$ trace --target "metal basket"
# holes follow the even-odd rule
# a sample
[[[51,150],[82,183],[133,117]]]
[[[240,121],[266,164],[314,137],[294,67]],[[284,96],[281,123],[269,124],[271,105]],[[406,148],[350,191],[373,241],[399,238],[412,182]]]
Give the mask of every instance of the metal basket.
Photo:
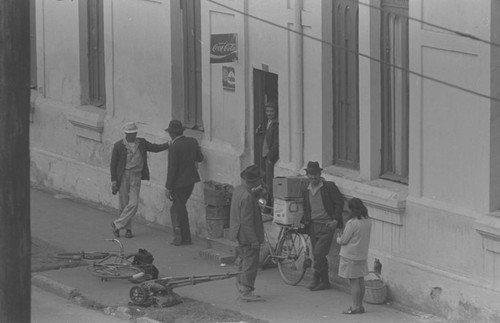
[[[385,282],[382,278],[381,275],[374,271],[370,271],[368,275],[365,278],[365,292],[364,301],[371,304],[384,304],[387,300],[387,286]],[[377,279],[367,279],[369,274],[375,275]]]

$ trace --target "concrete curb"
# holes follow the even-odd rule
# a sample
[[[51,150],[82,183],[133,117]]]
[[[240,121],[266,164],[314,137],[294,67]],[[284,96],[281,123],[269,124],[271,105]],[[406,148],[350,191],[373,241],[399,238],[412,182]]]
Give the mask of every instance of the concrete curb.
[[[83,307],[91,309],[98,310],[104,314],[125,320],[130,321],[131,317],[129,314],[130,310],[125,306],[121,306],[116,308],[112,308],[91,300],[86,297],[77,289],[61,283],[42,275],[36,274],[37,275],[32,275],[31,282],[34,285],[44,290],[70,300]],[[161,323],[159,321],[145,317],[139,317],[134,320],[137,323]]]
[[[33,275],[31,280],[32,284],[44,290],[51,292],[67,299],[73,299],[74,297],[81,296],[81,293],[75,288],[65,285],[41,275]]]

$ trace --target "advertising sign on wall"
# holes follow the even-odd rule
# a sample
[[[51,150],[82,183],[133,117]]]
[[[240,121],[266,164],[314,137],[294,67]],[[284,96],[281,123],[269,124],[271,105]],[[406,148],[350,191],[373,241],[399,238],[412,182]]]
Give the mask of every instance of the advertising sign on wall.
[[[210,63],[218,63],[233,62],[237,61],[238,57],[237,48],[237,33],[231,34],[215,34],[211,35],[211,42]]]
[[[232,67],[228,66],[224,66],[222,67],[223,77],[223,88],[226,90],[235,91],[235,69]]]

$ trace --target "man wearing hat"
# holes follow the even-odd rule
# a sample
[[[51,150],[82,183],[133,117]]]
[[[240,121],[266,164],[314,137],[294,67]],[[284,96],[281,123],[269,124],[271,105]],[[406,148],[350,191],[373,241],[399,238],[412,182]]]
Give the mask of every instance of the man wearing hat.
[[[313,282],[307,287],[312,291],[316,291],[330,288],[328,263],[326,257],[329,254],[334,234],[336,228],[343,228],[343,222],[342,214],[344,206],[344,197],[334,182],[330,181],[325,181],[321,176],[322,169],[317,161],[309,161],[305,170],[309,181],[308,187],[304,189],[302,193],[304,204],[304,214],[301,222],[305,224],[309,231],[314,258],[313,266],[314,270]]]
[[[166,196],[172,203],[170,210],[174,239],[171,244],[176,246],[183,245],[192,244],[188,214],[186,204],[191,195],[194,188],[194,184],[200,181],[200,177],[198,172],[196,163],[203,161],[204,157],[196,139],[184,136],[183,133],[185,128],[179,120],[172,120],[166,130],[172,139],[169,149],[167,177],[166,184]]]
[[[234,189],[231,200],[230,215],[230,224],[229,235],[231,240],[239,242],[238,250],[241,260],[239,267],[239,275],[237,280],[237,284],[239,291],[239,300],[249,302],[263,301],[264,299],[253,292],[258,269],[259,269],[260,246],[264,241],[264,229],[260,210],[257,199],[253,190],[260,185],[262,181],[261,171],[258,165],[251,165],[241,172],[242,183]]]
[[[262,159],[261,167],[265,174],[265,182],[267,191],[269,196],[267,200],[268,206],[273,207],[273,187],[274,167],[279,158],[279,134],[278,111],[278,102],[275,100],[271,100],[264,106],[266,118],[259,126],[256,130],[256,134],[262,137],[262,149],[261,153]]]
[[[116,142],[113,147],[110,166],[112,186],[112,194],[114,195],[119,191],[119,202],[120,216],[111,224],[115,237],[120,237],[120,230],[125,229],[126,231],[125,238],[132,238],[131,220],[138,210],[141,180],[150,180],[150,175],[147,160],[147,152],[158,152],[163,151],[169,148],[169,143],[159,144],[153,144],[143,138],[137,138],[138,129],[135,123],[129,122],[124,125],[123,130],[125,134],[125,138]]]

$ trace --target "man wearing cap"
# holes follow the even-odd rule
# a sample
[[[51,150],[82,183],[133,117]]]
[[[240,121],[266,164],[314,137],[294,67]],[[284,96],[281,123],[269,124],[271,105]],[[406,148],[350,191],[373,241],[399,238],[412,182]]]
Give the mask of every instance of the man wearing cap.
[[[141,180],[150,180],[150,175],[147,160],[147,152],[158,152],[163,151],[169,148],[169,143],[159,144],[153,144],[143,138],[137,138],[138,129],[135,123],[131,122],[124,125],[123,130],[125,134],[125,138],[116,142],[113,147],[110,166],[112,186],[112,194],[114,195],[119,191],[119,206],[120,214],[118,218],[111,223],[115,237],[120,237],[120,230],[125,229],[126,231],[125,238],[132,238],[131,220],[135,215],[138,209]]]
[[[185,128],[179,120],[172,120],[166,130],[172,139],[169,149],[167,177],[166,184],[166,196],[172,203],[170,210],[174,239],[171,244],[176,246],[183,245],[192,244],[188,214],[186,204],[191,195],[194,188],[194,184],[200,181],[200,177],[198,172],[196,163],[203,161],[204,157],[196,139],[184,136],[183,133]]]
[[[239,300],[249,302],[263,301],[264,299],[253,292],[258,269],[259,269],[260,246],[264,241],[264,231],[262,218],[257,199],[253,190],[261,184],[261,171],[258,165],[251,165],[241,172],[242,183],[234,189],[232,196],[230,210],[230,223],[229,236],[231,240],[239,242],[238,250],[241,260],[239,267],[239,274],[237,282],[239,293]]]
[[[263,172],[265,172],[265,182],[268,195],[268,206],[272,207],[273,203],[273,188],[274,166],[279,158],[279,134],[278,111],[278,104],[276,100],[271,100],[264,106],[266,118],[259,126],[256,131],[257,135],[263,136],[262,143],[262,162],[261,164]]]
[[[336,228],[343,228],[343,222],[342,214],[344,206],[344,197],[334,182],[330,181],[325,181],[321,176],[322,169],[317,161],[309,161],[305,170],[309,181],[308,187],[304,189],[302,193],[304,204],[304,214],[301,222],[309,228],[309,232],[314,258],[313,266],[314,270],[313,282],[307,287],[312,291],[316,291],[330,288],[328,263],[326,257],[329,254],[334,234]]]

